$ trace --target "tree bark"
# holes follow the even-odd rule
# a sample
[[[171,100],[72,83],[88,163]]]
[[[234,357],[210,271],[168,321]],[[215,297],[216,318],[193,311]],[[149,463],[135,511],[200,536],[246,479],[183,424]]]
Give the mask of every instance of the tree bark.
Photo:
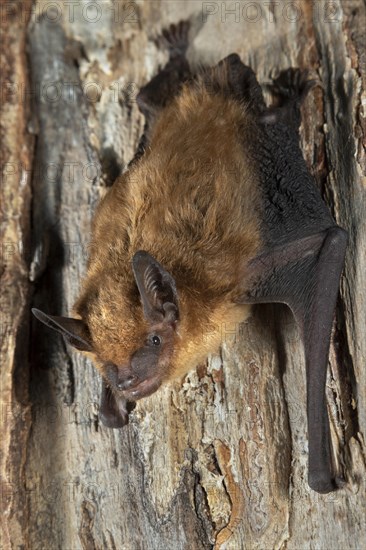
[[[0,4],[3,31],[1,153],[2,187],[1,324],[2,474],[2,544],[3,548],[122,549],[361,548],[365,517],[366,328],[365,87],[366,8],[361,0],[236,2],[111,1],[67,3],[26,0]],[[220,355],[138,404],[124,430],[108,430],[98,422],[100,379],[89,361],[65,346],[61,338],[30,318],[30,306],[55,314],[69,313],[85,270],[91,219],[100,196],[133,156],[144,124],[135,100],[139,87],[148,82],[168,56],[153,42],[162,27],[190,16],[193,22],[188,56],[191,63],[215,63],[234,51],[256,71],[260,83],[269,83],[271,73],[291,66],[310,69],[323,83],[305,100],[301,138],[305,158],[338,224],[348,230],[350,238],[333,331],[327,382],[327,394],[335,459],[347,482],[344,488],[328,495],[315,494],[307,485],[307,442],[304,353],[295,322],[285,306],[257,306],[248,322],[237,327],[223,327],[224,341]]]

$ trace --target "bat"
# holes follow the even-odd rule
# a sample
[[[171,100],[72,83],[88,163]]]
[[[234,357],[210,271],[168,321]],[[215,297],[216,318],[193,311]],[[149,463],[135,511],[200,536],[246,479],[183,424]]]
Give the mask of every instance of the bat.
[[[221,343],[221,332],[215,328],[227,322],[241,322],[249,317],[252,304],[278,302],[289,305],[299,326],[305,351],[309,450],[308,483],[313,490],[324,493],[337,489],[343,482],[334,467],[325,392],[326,374],[332,324],[347,242],[347,232],[336,225],[307,168],[299,146],[300,106],[314,83],[305,72],[291,68],[280,73],[273,83],[277,104],[267,107],[254,72],[242,62],[237,54],[231,54],[215,66],[192,73],[186,57],[189,23],[181,22],[163,31],[162,38],[169,51],[169,60],[156,76],[139,91],[137,103],[145,118],[145,127],[135,156],[125,172],[119,176],[98,205],[93,222],[88,270],[72,318],[50,315],[35,309],[34,316],[61,334],[68,343],[92,357],[96,367],[102,376],[101,421],[110,428],[123,428],[136,401],[153,393],[168,380],[184,375],[210,354],[217,352]]]

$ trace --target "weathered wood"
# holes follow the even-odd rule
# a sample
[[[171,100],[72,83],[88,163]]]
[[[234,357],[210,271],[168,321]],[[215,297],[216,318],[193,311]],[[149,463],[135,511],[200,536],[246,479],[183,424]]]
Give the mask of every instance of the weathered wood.
[[[366,327],[365,128],[365,7],[361,0],[249,2],[100,1],[71,3],[35,1],[33,16],[29,12],[32,2],[23,0],[3,9],[3,90],[9,90],[2,108],[2,192],[5,206],[2,210],[2,339],[1,392],[3,419],[1,474],[4,480],[3,547],[152,549],[179,548],[361,548],[365,516]],[[188,57],[192,63],[214,63],[233,51],[254,68],[261,83],[269,82],[270,72],[294,66],[311,69],[324,85],[314,90],[304,104],[301,137],[305,157],[339,225],[349,230],[350,241],[333,332],[327,390],[335,455],[347,481],[345,488],[331,495],[317,495],[307,487],[307,448],[304,357],[298,332],[290,312],[283,306],[258,306],[249,322],[235,327],[222,326],[225,340],[220,357],[214,357],[186,377],[137,404],[128,427],[120,431],[105,429],[97,420],[100,380],[90,362],[64,346],[60,338],[29,319],[30,304],[55,314],[69,312],[85,270],[89,230],[94,208],[104,189],[132,157],[144,124],[135,102],[136,92],[167,58],[152,40],[164,25],[191,16],[193,23]]]
[[[27,508],[27,494],[25,484],[25,464],[27,457],[27,444],[31,422],[31,412],[28,392],[29,378],[29,368],[27,351],[29,326],[29,307],[28,257],[30,233],[31,174],[34,139],[27,124],[30,119],[29,99],[28,95],[29,83],[25,49],[26,30],[32,1],[13,1],[12,5],[1,3],[0,36],[1,49],[0,66],[1,99],[0,108],[0,191],[1,197],[0,222],[1,244],[0,270],[1,280],[0,309],[0,335],[1,367],[0,371],[1,445],[0,463],[2,515],[1,526],[1,547],[21,547],[26,544],[29,519]]]

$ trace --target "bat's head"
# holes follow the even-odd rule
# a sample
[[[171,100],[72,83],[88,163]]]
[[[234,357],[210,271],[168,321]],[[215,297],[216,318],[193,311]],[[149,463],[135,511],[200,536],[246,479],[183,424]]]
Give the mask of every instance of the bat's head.
[[[61,333],[66,341],[79,350],[91,354],[97,367],[103,376],[106,395],[102,395],[101,406],[101,417],[105,424],[114,427],[119,427],[127,422],[128,414],[127,404],[152,394],[159,388],[163,381],[171,377],[172,361],[175,345],[178,339],[179,313],[178,297],[175,282],[172,276],[147,252],[138,251],[132,259],[133,281],[98,276],[98,280],[90,284],[76,308],[82,319],[77,319],[47,315],[39,310],[33,310],[34,315],[49,327]],[[120,419],[116,426],[115,415]]]

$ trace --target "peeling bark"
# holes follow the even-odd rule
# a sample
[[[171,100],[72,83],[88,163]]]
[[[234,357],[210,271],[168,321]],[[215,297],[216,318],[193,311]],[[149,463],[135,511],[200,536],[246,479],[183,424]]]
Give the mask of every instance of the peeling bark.
[[[361,548],[365,514],[366,328],[365,106],[366,96],[365,5],[358,0],[306,2],[167,2],[161,1],[70,3],[23,0],[2,4],[2,81],[1,158],[3,207],[0,213],[2,241],[1,270],[1,403],[3,414],[1,469],[3,484],[2,544],[4,548],[106,548],[116,549]],[[254,68],[261,83],[269,82],[270,72],[293,66],[308,68],[323,81],[304,104],[301,140],[304,155],[338,224],[349,231],[350,240],[333,331],[327,386],[327,394],[335,458],[347,480],[345,488],[331,495],[318,495],[307,487],[307,448],[304,357],[298,331],[290,312],[282,305],[257,306],[248,323],[235,327],[223,327],[225,342],[219,355],[160,392],[138,403],[128,426],[120,431],[105,429],[98,421],[100,381],[92,365],[28,316],[31,305],[55,314],[68,313],[75,299],[86,264],[90,223],[99,197],[134,155],[144,123],[135,101],[137,91],[168,57],[152,40],[164,25],[191,16],[193,23],[188,57],[192,64],[216,62],[233,51]]]

